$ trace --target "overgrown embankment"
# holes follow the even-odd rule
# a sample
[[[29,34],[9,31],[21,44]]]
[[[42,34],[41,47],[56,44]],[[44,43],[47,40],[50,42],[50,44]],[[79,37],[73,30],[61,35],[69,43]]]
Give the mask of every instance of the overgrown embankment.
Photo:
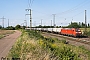
[[[86,35],[90,37],[90,28],[86,28],[87,31],[85,33],[85,28],[80,28],[84,35]]]
[[[41,36],[39,32],[37,31],[27,31],[23,30],[22,33],[22,34],[15,44],[10,51],[8,55],[8,57],[19,58],[23,59],[26,60],[24,59],[37,60],[89,60],[90,54],[90,52],[86,50],[82,47],[76,47],[65,43],[67,42],[64,40],[59,40],[55,38],[49,38]]]

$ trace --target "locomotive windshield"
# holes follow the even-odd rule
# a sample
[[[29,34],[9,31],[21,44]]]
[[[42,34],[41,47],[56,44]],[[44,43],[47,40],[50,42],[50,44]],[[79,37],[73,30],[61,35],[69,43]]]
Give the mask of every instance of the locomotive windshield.
[[[76,29],[76,32],[81,32],[81,30],[80,29]]]

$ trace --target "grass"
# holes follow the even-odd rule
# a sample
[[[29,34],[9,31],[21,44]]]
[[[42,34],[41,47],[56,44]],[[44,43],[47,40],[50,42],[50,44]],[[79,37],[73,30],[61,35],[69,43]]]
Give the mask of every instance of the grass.
[[[64,40],[59,40],[56,38],[48,38],[44,36],[40,36],[42,35],[37,31],[28,31],[22,30],[22,34],[17,41],[10,51],[7,57],[20,58],[23,60],[27,59],[32,60],[89,60],[90,56],[90,52],[88,50],[84,49],[84,47],[82,46],[78,47],[67,44],[66,45],[66,41]]]
[[[85,28],[79,28],[83,31],[85,31]],[[90,30],[90,28],[87,28],[87,32],[89,32]]]
[[[11,34],[15,31],[11,30],[0,30],[0,38],[3,38],[5,35],[10,34]]]
[[[87,32],[85,32],[85,28],[80,28],[81,30],[85,35],[90,36],[90,28],[87,28]]]

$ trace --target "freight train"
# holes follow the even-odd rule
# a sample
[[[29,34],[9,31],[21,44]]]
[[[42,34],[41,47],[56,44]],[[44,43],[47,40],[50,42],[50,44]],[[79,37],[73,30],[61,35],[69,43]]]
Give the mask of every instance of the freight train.
[[[45,32],[56,33],[57,34],[70,36],[77,37],[81,37],[82,35],[82,33],[80,29],[78,28],[32,28],[30,29],[32,30],[42,31]],[[29,29],[31,28],[28,28],[25,29]]]

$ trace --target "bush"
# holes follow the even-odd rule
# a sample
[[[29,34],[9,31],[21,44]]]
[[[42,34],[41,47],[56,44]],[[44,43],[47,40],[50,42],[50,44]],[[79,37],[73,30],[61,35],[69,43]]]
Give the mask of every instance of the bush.
[[[7,30],[15,30],[15,27],[11,26],[4,28]]]
[[[21,26],[20,25],[16,25],[15,27],[16,31],[17,29],[21,29]]]

